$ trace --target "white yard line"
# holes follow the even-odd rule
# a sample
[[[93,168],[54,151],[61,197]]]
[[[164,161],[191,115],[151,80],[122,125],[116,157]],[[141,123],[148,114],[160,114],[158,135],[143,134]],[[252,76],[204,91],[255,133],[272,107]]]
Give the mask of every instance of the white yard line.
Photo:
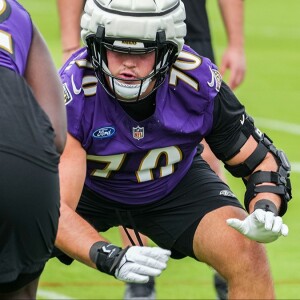
[[[288,133],[291,134],[300,135],[300,125],[298,124],[285,122],[277,120],[267,119],[255,117],[255,122],[257,126],[261,126],[270,129]],[[292,172],[300,173],[300,162],[291,162],[292,170]],[[300,142],[299,145],[300,147]]]
[[[300,162],[292,162],[291,164],[292,172],[299,173],[300,173]]]
[[[274,130],[290,133],[291,134],[300,135],[300,125],[277,120],[267,119],[256,117],[254,119],[256,124],[259,126],[260,126]]]
[[[77,298],[73,298],[66,295],[53,292],[42,289],[38,289],[37,294],[38,297],[41,297],[47,299],[65,299],[74,300]]]

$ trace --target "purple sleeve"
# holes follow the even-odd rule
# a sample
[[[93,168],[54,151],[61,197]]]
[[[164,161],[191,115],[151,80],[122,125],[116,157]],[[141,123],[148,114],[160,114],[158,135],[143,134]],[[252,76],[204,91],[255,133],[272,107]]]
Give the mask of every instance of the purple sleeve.
[[[63,85],[64,94],[67,116],[67,120],[68,132],[77,139],[81,142],[83,142],[85,138],[85,131],[82,127],[82,118],[84,118],[84,112],[86,99],[85,97],[83,85],[84,76],[83,73],[86,72],[86,68],[80,68],[75,62],[72,56],[62,67],[59,72],[60,77]],[[86,53],[85,49],[80,50],[80,54],[84,61],[84,56]],[[84,123],[89,122],[89,120],[84,120]]]
[[[31,19],[28,13],[18,2],[10,0],[5,0],[3,4],[2,10],[0,10],[0,65],[8,68],[16,72],[21,75],[24,75],[27,63],[28,56],[31,44],[33,31],[33,27]]]

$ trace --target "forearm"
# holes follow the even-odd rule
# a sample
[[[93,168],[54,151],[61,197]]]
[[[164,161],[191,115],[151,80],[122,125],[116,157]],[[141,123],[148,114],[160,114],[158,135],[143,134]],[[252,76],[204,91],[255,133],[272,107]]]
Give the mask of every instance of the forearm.
[[[58,231],[55,244],[59,249],[71,257],[91,267],[96,268],[95,264],[91,260],[89,254],[91,248],[94,243],[101,240],[104,241],[105,239],[101,237],[97,231],[87,222],[81,217],[72,209],[65,204],[61,203],[61,214]]]
[[[86,221],[82,217],[75,212],[83,189],[86,171],[86,152],[82,147],[80,142],[70,134],[67,134],[67,141],[66,146],[60,160],[59,170],[60,180],[60,188],[61,202],[58,232],[55,244],[61,250],[71,257],[95,268],[95,266],[89,258],[89,252],[91,247],[94,243],[103,239],[100,237],[98,232]]]
[[[233,47],[241,49],[244,49],[244,0],[219,0],[219,5],[224,25],[226,30],[229,47]]]
[[[66,112],[63,93],[62,85],[52,58],[45,41],[36,27],[33,25],[33,36],[30,51],[28,57],[25,73],[25,79],[32,89],[37,101],[49,118],[52,126],[55,132],[55,138],[54,140],[56,148],[59,153],[62,153],[66,140]],[[39,77],[35,75],[39,73]]]
[[[78,49],[80,46],[80,21],[85,1],[83,0],[57,0],[57,7],[59,16],[61,35],[62,50],[65,52]]]

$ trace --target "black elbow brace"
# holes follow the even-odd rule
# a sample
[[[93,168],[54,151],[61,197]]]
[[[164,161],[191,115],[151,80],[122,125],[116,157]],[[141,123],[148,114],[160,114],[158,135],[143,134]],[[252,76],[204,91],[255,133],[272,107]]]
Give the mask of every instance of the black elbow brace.
[[[255,169],[264,159],[269,151],[268,147],[267,147],[263,141],[259,141],[257,146],[256,148],[250,156],[242,163],[238,165],[232,166],[225,164],[225,167],[233,176],[238,177],[245,177],[250,175]]]
[[[246,177],[253,173],[255,169],[264,159],[272,146],[274,147],[271,140],[258,129],[254,125],[253,119],[247,115],[245,119],[241,134],[242,138],[238,139],[244,141],[239,147],[238,151],[235,151],[234,155],[237,154],[248,139],[251,136],[256,140],[258,144],[256,148],[253,152],[243,163],[236,165],[232,166],[225,163],[225,167],[233,176],[238,177]],[[226,159],[228,160],[233,157],[231,154],[231,157]]]
[[[281,205],[279,211],[279,216],[283,216],[287,209],[288,203],[292,198],[290,177],[290,172],[291,168],[288,160],[286,156],[283,151],[277,150],[272,144],[270,151],[275,157],[279,166],[278,170],[277,172],[265,171],[257,171],[251,175],[246,183],[246,191],[244,201],[245,207],[249,213],[249,205],[252,199],[259,193],[265,193],[263,192],[278,194],[281,198]],[[271,183],[275,185],[260,185],[266,183]]]
[[[221,159],[225,161],[229,160],[237,154],[250,136],[250,135],[257,141],[258,145],[251,155],[243,163],[232,166],[225,164],[225,168],[234,176],[243,178],[249,176],[248,182],[244,179],[243,179],[246,185],[245,202],[245,207],[249,212],[249,203],[258,193],[267,192],[277,194],[281,196],[282,201],[279,213],[281,217],[286,211],[288,202],[292,197],[291,191],[290,174],[291,166],[284,152],[276,149],[271,139],[254,126],[253,120],[250,116],[246,115],[240,138],[234,147],[227,153],[222,155]],[[265,158],[268,152],[272,153],[278,164],[278,171],[276,172],[260,171],[253,173],[257,167]],[[275,185],[259,185],[265,183],[272,183]]]

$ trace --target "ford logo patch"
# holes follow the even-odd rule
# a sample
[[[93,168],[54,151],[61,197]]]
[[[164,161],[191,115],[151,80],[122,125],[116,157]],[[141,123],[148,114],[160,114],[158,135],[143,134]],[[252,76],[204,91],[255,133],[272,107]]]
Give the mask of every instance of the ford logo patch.
[[[104,128],[100,128],[93,132],[92,136],[94,137],[92,138],[103,139],[112,137],[115,133],[115,128],[111,127],[102,127]]]

